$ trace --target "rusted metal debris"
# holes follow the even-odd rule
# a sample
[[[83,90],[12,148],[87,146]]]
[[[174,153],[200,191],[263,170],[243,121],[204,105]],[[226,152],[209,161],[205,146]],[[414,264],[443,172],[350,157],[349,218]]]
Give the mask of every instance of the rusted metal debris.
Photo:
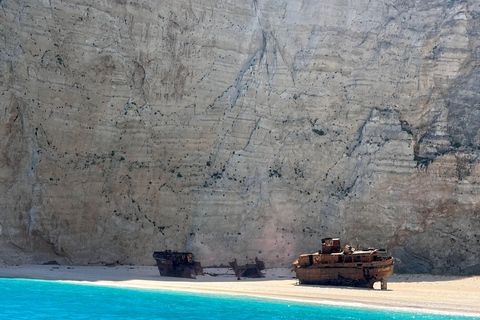
[[[264,276],[261,271],[265,269],[265,265],[263,261],[258,260],[258,258],[255,258],[255,263],[246,264],[241,266],[237,264],[236,258],[233,262],[228,262],[234,271],[237,278],[246,277],[255,278],[259,278],[264,277]]]
[[[347,245],[343,250],[340,245],[340,239],[336,238],[326,238],[322,240],[322,250],[316,253],[308,254],[302,254],[292,265],[293,269],[300,284],[340,285],[347,286],[355,286],[372,288],[375,282],[381,282],[381,288],[387,290],[387,281],[384,279],[393,274],[394,262],[392,256],[384,256],[380,255],[380,250],[371,248],[358,250]]]
[[[192,253],[184,252],[179,252],[167,250],[168,251],[154,252],[153,257],[156,261],[161,276],[179,277],[186,278],[196,278],[195,275],[203,275],[203,271],[200,262],[194,262],[194,256]]]

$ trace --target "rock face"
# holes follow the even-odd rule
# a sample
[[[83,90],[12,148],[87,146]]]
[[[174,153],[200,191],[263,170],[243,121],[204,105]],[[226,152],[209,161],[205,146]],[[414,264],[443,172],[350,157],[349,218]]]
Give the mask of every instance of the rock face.
[[[154,264],[151,253],[167,249],[193,252],[203,266],[225,264],[236,257],[241,264],[257,257],[269,266],[288,266],[301,253],[319,250],[321,237],[340,236],[345,243],[388,248],[395,255],[397,272],[480,274],[480,89],[480,3],[475,0],[346,1],[264,0],[91,1],[79,0],[22,1],[4,0],[0,2],[0,264],[57,262],[76,264]]]

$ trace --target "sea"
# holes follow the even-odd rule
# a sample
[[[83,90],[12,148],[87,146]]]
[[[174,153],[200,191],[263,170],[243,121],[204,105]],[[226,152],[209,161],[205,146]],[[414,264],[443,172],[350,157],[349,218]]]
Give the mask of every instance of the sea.
[[[480,319],[480,317],[471,317],[405,312],[390,310],[316,304],[228,295],[198,294],[181,292],[112,287],[50,281],[0,278],[0,319],[142,319],[203,319],[234,320],[238,319],[253,320],[276,319],[300,319],[304,320],[319,319],[327,320],[334,319],[449,319],[455,320]]]

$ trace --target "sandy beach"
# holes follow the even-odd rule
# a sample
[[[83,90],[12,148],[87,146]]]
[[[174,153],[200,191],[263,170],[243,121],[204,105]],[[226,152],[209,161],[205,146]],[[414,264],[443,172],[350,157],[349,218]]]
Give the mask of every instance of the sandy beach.
[[[399,309],[399,310],[434,313],[457,314],[480,317],[480,276],[462,277],[426,275],[394,275],[388,278],[388,290],[380,290],[380,284],[376,283],[374,289],[324,286],[298,285],[294,273],[287,269],[269,269],[264,272],[266,277],[259,279],[245,279],[237,280],[231,269],[203,269],[207,273],[194,279],[160,277],[157,267],[151,266],[115,266],[111,267],[95,266],[62,266],[42,265],[0,266],[0,278],[22,278],[77,282],[94,285],[145,288],[152,289],[173,290],[230,295],[239,295],[298,301],[306,301],[325,304],[339,304],[360,307]]]

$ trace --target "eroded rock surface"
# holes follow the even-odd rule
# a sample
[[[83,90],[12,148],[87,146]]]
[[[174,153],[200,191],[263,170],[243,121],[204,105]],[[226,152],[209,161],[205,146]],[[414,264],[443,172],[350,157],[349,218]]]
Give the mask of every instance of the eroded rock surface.
[[[193,252],[205,267],[237,258],[240,264],[257,257],[269,266],[287,266],[301,253],[318,250],[322,236],[340,236],[344,242],[387,248],[397,257],[397,272],[480,273],[479,153],[480,79],[480,5],[477,0],[389,1],[211,0],[169,1],[5,1],[0,1],[0,264],[41,263],[52,260],[75,264],[153,264],[151,252],[168,249]]]

